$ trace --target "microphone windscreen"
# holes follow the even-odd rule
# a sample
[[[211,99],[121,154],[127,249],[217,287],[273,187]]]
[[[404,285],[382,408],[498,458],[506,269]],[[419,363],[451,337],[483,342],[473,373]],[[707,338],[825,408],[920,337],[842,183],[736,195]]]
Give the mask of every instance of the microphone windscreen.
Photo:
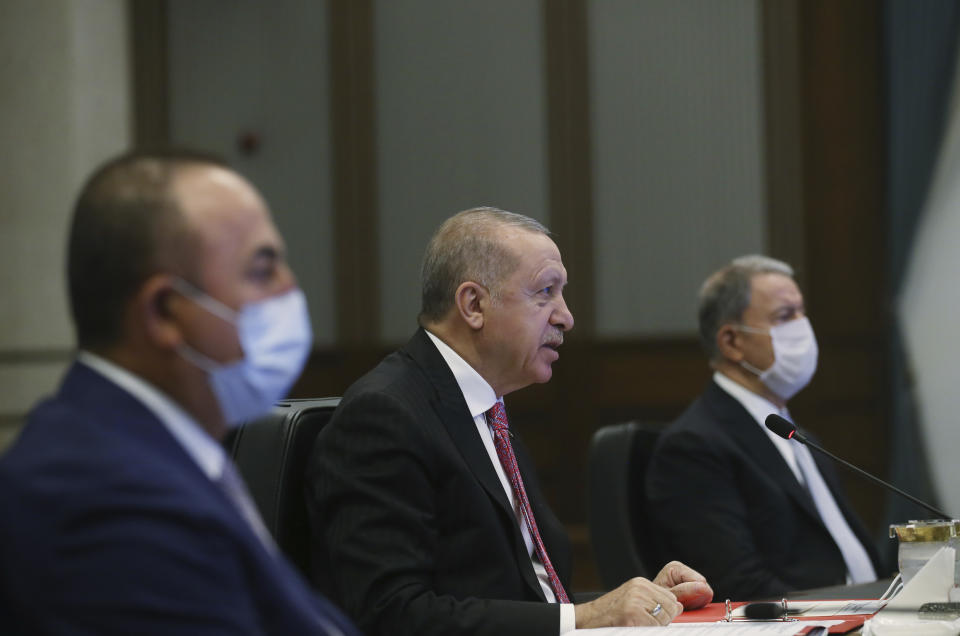
[[[784,614],[783,604],[774,602],[759,602],[757,603],[751,603],[744,606],[744,616],[749,619],[758,620],[771,620],[781,618]]]
[[[774,413],[767,416],[765,423],[766,427],[780,437],[787,439],[791,439],[796,434],[796,427],[793,423],[779,415]]]

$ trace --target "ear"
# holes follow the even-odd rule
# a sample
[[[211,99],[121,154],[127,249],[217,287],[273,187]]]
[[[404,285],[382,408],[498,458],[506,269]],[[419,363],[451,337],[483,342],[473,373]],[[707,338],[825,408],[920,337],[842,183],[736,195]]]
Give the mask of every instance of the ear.
[[[489,305],[490,298],[488,290],[480,284],[470,281],[461,284],[456,291],[454,300],[457,312],[463,320],[471,329],[478,330],[484,326],[484,311]]]
[[[183,342],[183,333],[175,317],[179,312],[176,307],[186,300],[172,289],[170,276],[166,274],[155,274],[145,281],[135,296],[133,309],[135,322],[139,324],[145,337],[150,344],[162,349],[173,349]]]
[[[718,329],[716,336],[716,343],[718,351],[721,357],[734,363],[738,363],[743,359],[744,355],[739,342],[740,332],[733,324],[725,324]]]

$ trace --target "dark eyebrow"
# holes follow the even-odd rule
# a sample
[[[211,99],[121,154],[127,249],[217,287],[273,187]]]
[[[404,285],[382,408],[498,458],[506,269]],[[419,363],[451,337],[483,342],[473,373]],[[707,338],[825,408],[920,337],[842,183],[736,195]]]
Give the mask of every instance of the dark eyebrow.
[[[265,260],[270,261],[277,261],[281,259],[282,255],[281,251],[272,246],[260,246],[254,253],[251,259],[253,261]]]

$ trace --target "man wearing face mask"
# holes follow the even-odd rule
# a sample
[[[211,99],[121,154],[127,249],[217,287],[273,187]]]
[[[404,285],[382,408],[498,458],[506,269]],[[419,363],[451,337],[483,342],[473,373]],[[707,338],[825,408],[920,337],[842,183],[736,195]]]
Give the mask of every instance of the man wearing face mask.
[[[259,194],[244,179],[205,156],[178,154],[128,154],[105,164],[86,183],[75,206],[68,246],[69,295],[79,350],[57,393],[34,408],[20,437],[0,461],[0,615],[15,634],[355,634],[355,630],[336,608],[314,594],[278,551],[220,441],[229,428],[264,413],[287,392],[301,371],[312,342],[305,300],[284,257],[284,245]]]
[[[715,374],[704,392],[661,436],[648,467],[646,485],[648,521],[664,552],[689,564],[709,578],[718,598],[740,599],[777,598],[792,590],[876,580],[879,564],[868,535],[843,494],[832,466],[802,445],[780,438],[765,428],[765,417],[774,412],[791,419],[786,402],[806,386],[815,373],[818,353],[816,340],[790,265],[761,255],[739,257],[706,279],[699,296],[699,334]]]

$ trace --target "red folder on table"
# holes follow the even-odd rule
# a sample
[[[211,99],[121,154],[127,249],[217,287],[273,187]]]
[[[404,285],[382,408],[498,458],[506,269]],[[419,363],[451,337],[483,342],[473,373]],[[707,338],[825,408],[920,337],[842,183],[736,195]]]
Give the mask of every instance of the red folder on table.
[[[674,623],[699,622],[710,622],[723,621],[726,616],[726,608],[725,603],[710,603],[702,608],[695,610],[686,610],[674,619]],[[844,621],[829,628],[829,634],[844,634],[860,627],[872,614],[858,614],[856,615],[814,616],[801,616],[795,617],[799,621],[836,620]],[[731,602],[731,610],[746,604],[748,602]],[[811,602],[805,598],[803,602]],[[802,628],[798,627],[798,631]]]

